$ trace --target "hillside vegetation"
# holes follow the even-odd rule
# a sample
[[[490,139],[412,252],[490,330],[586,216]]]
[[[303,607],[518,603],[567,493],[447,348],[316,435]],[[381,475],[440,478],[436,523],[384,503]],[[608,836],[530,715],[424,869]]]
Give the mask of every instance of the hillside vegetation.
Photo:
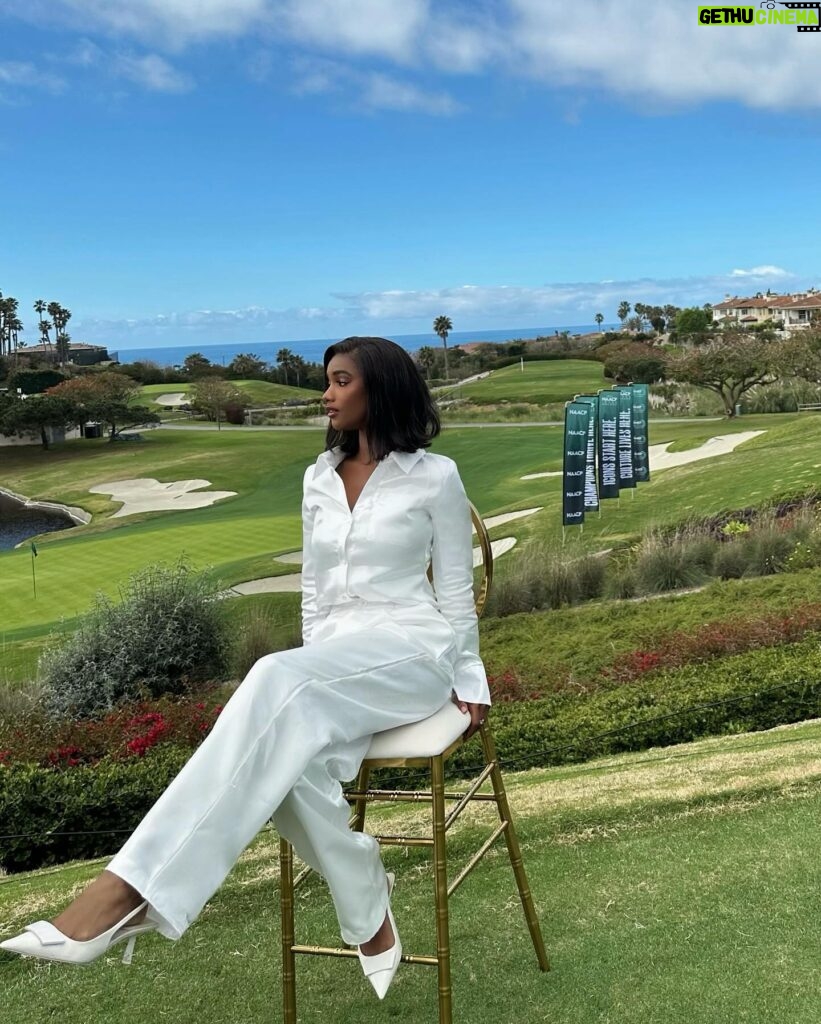
[[[300,497],[303,470],[322,447],[322,430],[282,433],[153,431],[141,441],[113,447],[104,441],[77,440],[52,451],[13,449],[5,458],[4,483],[21,494],[83,506],[94,514],[90,526],[43,536],[36,565],[38,588],[36,603],[32,596],[31,561],[28,546],[0,553],[4,582],[0,666],[20,664],[13,651],[17,643],[36,644],[65,621],[85,611],[100,588],[112,595],[131,572],[155,561],[173,561],[184,552],[195,566],[213,568],[225,585],[293,570],[272,557],[301,547]],[[650,525],[763,501],[770,496],[805,488],[816,481],[821,420],[786,416],[750,417],[721,427],[722,431],[765,428],[767,432],[728,455],[659,473],[632,497],[605,504],[601,517],[589,517],[583,535],[576,531],[566,540],[582,551],[625,543]],[[561,430],[548,428],[446,429],[432,448],[457,460],[467,491],[485,517],[516,508],[545,507],[540,514],[494,528],[490,535],[560,539],[560,481],[556,476],[524,481],[522,475],[561,467]],[[107,517],[119,507],[103,495],[90,495],[89,486],[143,475],[166,481],[194,478],[210,479],[212,489],[238,491],[237,496],[200,510],[147,513],[112,520]],[[651,441],[705,441],[716,431],[716,424],[697,421],[651,426]]]

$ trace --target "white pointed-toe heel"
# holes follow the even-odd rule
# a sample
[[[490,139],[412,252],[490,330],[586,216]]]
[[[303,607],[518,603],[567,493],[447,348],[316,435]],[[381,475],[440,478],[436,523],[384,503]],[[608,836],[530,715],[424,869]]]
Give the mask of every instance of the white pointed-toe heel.
[[[384,998],[392,982],[401,961],[402,947],[390,904],[390,900],[395,882],[395,877],[393,873],[387,873],[389,897],[387,909],[387,914],[394,936],[394,945],[387,950],[373,956],[366,956],[359,950],[359,959],[364,973],[376,992],[380,1000]]]
[[[0,948],[25,956],[66,963],[88,964],[99,958],[113,946],[122,941],[127,940],[122,962],[130,964],[136,939],[139,934],[156,930],[156,924],[147,920],[135,925],[127,925],[129,921],[148,905],[145,900],[107,931],[96,937],[85,941],[74,940],[65,935],[49,921],[39,921],[29,925],[21,934],[0,943]]]

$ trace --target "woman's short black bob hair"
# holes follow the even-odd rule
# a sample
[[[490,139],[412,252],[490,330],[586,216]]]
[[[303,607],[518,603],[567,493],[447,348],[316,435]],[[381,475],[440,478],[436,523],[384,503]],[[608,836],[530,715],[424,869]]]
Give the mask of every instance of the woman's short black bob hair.
[[[367,397],[368,412],[365,431],[371,457],[379,462],[394,450],[409,452],[428,447],[441,430],[439,414],[419,369],[407,351],[392,341],[379,337],[350,337],[328,347],[323,357],[326,376],[330,360],[337,354],[348,354],[356,363],[362,375]],[[359,431],[338,431],[330,423],[326,435],[326,450],[339,445],[346,455],[355,455],[359,448]]]

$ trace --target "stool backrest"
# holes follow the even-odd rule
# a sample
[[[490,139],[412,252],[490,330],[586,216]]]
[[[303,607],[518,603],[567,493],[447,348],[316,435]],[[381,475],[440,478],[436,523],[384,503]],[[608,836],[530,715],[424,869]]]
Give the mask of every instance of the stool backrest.
[[[493,554],[489,535],[485,524],[476,507],[469,501],[472,519],[478,537],[482,555],[482,576],[480,581],[479,590],[475,600],[476,604],[477,615],[481,616],[485,608],[490,592],[493,575]]]
[[[490,592],[493,575],[493,554],[488,532],[483,520],[474,504],[468,501],[471,513],[472,521],[478,538],[482,556],[482,573],[475,599],[477,616],[481,616],[485,608]],[[435,589],[435,582],[433,578],[432,564],[428,568],[427,575]]]

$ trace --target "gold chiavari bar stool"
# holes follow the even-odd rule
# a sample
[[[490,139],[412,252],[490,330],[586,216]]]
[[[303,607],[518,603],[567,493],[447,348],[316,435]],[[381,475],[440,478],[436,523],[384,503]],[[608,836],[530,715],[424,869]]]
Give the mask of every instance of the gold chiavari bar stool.
[[[489,724],[485,723],[479,731],[485,764],[476,778],[465,790],[454,792],[444,790],[445,760],[463,744],[464,717],[451,701],[429,719],[375,734],[353,789],[345,793],[354,808],[351,827],[364,830],[367,804],[376,801],[431,803],[432,813],[432,834],[428,836],[376,836],[382,845],[432,848],[436,929],[436,955],[403,954],[402,962],[438,967],[439,1024],[452,1024],[449,918],[448,900],[499,838],[504,836],[526,920],[541,971],[549,971],[549,963],[521,855]],[[357,949],[302,945],[295,943],[294,891],[311,872],[307,866],[294,878],[292,846],[282,838],[280,844],[284,1024],[296,1024],[296,956],[300,953],[357,959]],[[500,822],[458,875],[448,884],[446,833],[472,801],[495,802]],[[429,768],[432,788],[427,792],[368,788],[370,773],[377,768]],[[493,555],[487,530],[476,508],[470,503],[472,518],[480,543],[483,571],[476,601],[477,613],[481,616],[489,595],[493,572]],[[480,792],[489,780],[493,792]],[[446,803],[455,805],[447,813]]]

